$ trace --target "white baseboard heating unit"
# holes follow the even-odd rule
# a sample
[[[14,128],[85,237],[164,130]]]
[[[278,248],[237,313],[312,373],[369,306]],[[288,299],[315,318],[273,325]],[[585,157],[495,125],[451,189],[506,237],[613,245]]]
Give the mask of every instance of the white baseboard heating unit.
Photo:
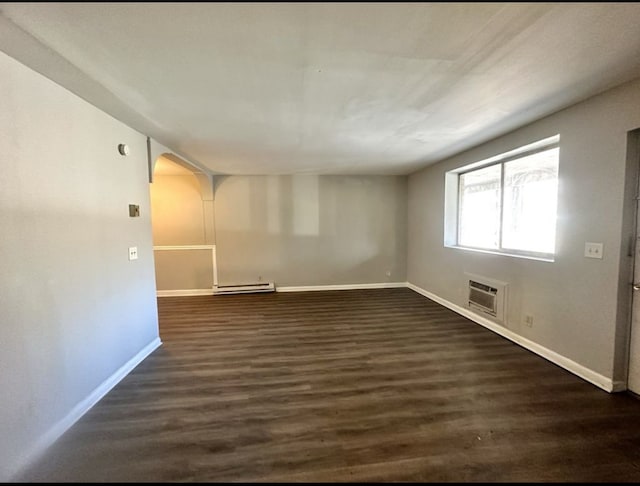
[[[275,284],[272,282],[267,282],[265,283],[261,283],[238,285],[224,285],[222,286],[218,285],[213,287],[213,295],[234,294],[248,293],[269,292],[275,292]]]

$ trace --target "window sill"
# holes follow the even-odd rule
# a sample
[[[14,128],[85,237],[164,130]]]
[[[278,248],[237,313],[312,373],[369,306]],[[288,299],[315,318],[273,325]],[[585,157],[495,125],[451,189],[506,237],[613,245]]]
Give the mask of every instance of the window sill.
[[[495,255],[511,257],[553,263],[555,260],[554,256],[539,256],[527,254],[523,254],[506,252],[502,251],[481,249],[454,245],[449,245],[445,244],[444,247],[447,248],[455,249],[479,253],[491,254]]]

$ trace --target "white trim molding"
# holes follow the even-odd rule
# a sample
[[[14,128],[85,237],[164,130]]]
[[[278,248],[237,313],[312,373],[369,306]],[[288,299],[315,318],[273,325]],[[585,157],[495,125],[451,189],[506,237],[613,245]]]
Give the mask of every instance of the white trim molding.
[[[175,246],[154,246],[153,249],[155,251],[170,251],[191,250],[211,250],[215,249],[215,245],[185,245],[179,246],[173,245]]]
[[[159,297],[171,297],[190,296],[194,296],[213,295],[213,288],[210,289],[190,289],[168,290],[157,290],[156,294],[158,298]]]
[[[407,288],[407,282],[391,282],[387,283],[350,284],[308,286],[290,286],[280,287],[276,286],[276,292],[295,292],[318,291],[347,290],[379,289],[388,288]],[[214,290],[213,289],[191,289],[169,290],[157,290],[157,297],[170,297],[193,296],[214,295]]]
[[[347,290],[377,289],[390,288],[404,288],[408,286],[407,282],[389,282],[387,283],[342,284],[336,285],[301,286],[290,286],[280,287],[276,286],[276,292],[295,292],[318,291]]]
[[[35,445],[23,457],[15,471],[14,477],[23,471],[26,467],[34,462],[59,438],[68,430],[138,365],[162,344],[159,336],[147,345],[96,388],[85,398],[72,408],[68,414],[56,423],[36,441]]]
[[[541,345],[521,336],[514,332],[494,322],[489,319],[479,315],[468,309],[453,303],[419,287],[408,282],[407,287],[416,292],[485,327],[498,334],[546,359],[585,380],[608,392],[613,392],[625,390],[627,385],[618,381],[614,382],[613,380],[586,367]]]
[[[611,392],[620,392],[628,390],[627,383],[624,381],[617,380],[612,382],[612,388]]]

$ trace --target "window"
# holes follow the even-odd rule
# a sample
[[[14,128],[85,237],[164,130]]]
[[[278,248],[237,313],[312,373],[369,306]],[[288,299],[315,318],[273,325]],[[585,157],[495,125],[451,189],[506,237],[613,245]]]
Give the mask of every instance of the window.
[[[469,165],[447,173],[445,225],[445,245],[480,250],[552,260],[555,250],[555,237],[558,183],[559,136],[555,136],[489,159]]]

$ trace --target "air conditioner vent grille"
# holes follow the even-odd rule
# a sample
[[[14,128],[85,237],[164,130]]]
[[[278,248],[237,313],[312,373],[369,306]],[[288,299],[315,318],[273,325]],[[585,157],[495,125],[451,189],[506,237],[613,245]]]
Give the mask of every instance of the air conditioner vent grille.
[[[473,288],[479,289],[485,292],[491,293],[493,294],[497,294],[498,289],[485,284],[471,280],[469,282],[469,286]]]
[[[469,306],[487,313],[493,316],[497,316],[497,297],[498,289],[482,283],[471,280],[469,282]]]

